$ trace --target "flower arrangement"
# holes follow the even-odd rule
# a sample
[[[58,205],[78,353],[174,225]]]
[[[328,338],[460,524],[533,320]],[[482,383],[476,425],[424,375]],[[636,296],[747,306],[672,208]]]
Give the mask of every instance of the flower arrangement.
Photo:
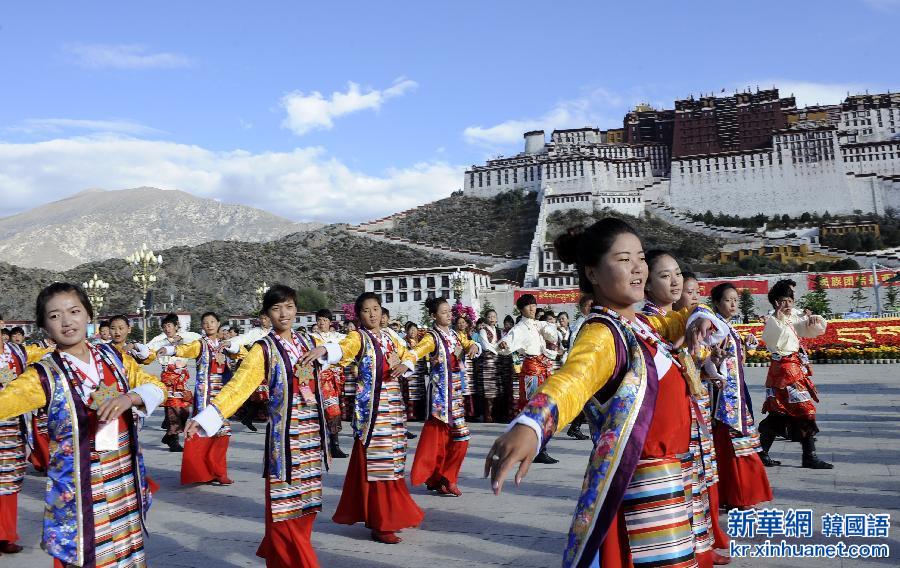
[[[344,303],[341,307],[346,321],[357,321],[357,315],[355,311],[355,305],[351,303]]]
[[[452,312],[454,320],[461,316],[465,317],[471,326],[477,321],[478,317],[474,309],[470,306],[466,306],[462,304],[461,300],[457,300],[455,304],[452,307]]]

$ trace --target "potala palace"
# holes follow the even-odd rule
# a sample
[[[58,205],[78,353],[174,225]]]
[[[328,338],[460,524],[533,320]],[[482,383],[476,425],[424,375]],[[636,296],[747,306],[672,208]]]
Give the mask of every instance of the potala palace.
[[[625,117],[622,128],[603,130],[591,127],[553,131],[548,142],[544,131],[525,132],[524,151],[512,157],[499,157],[465,171],[462,190],[469,196],[488,197],[510,190],[534,191],[542,203],[525,285],[568,286],[573,282],[538,279],[539,274],[572,274],[553,259],[552,248],[543,242],[547,216],[555,210],[577,208],[589,212],[606,208],[636,216],[650,207],[688,213],[719,212],[749,217],[756,214],[798,216],[805,212],[848,214],[858,212],[883,214],[889,208],[900,210],[900,93],[849,96],[839,105],[798,108],[793,97],[781,97],[776,89],[722,96],[708,96],[677,101],[673,110],[657,110],[642,104]]]

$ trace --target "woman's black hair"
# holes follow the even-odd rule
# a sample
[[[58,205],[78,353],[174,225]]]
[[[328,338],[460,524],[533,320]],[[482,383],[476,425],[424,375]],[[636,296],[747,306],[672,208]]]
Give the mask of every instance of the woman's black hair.
[[[677,261],[675,257],[672,253],[665,249],[651,249],[645,253],[645,259],[648,266],[648,270],[652,272],[654,265],[658,262],[663,258],[667,256]]]
[[[90,320],[93,320],[93,308],[87,295],[80,285],[64,282],[55,282],[41,290],[37,297],[35,311],[36,321],[40,327],[45,327],[46,311],[47,303],[54,297],[60,294],[67,293],[75,293],[86,311]]]
[[[563,316],[567,316],[565,317],[568,318],[570,317],[568,313],[564,311],[561,312],[560,312],[556,315],[557,319],[559,319]]]
[[[212,311],[207,311],[202,314],[200,319],[201,323],[207,317],[213,317],[217,322],[221,322],[220,318],[217,313],[216,313]]]
[[[169,313],[162,319],[160,324],[161,328],[164,324],[170,323],[176,326],[176,328],[180,326],[180,322],[177,314],[173,313]]]
[[[273,284],[266,292],[263,297],[262,306],[262,313],[265,314],[275,305],[289,300],[293,301],[296,307],[297,301],[297,294],[296,290],[288,286],[281,284]]]
[[[440,296],[440,297],[426,299],[424,303],[426,308],[428,309],[430,315],[434,316],[437,312],[441,305],[445,303],[450,303],[444,297]]]
[[[24,336],[25,334],[24,329],[20,326],[15,326],[9,330],[9,334],[11,335],[20,334]]]
[[[407,321],[407,322],[404,327],[404,330],[407,335],[410,333],[411,328],[416,327],[414,328],[418,328],[418,324],[412,321]]]
[[[488,314],[493,313],[497,313],[495,309],[488,309],[483,312],[483,318],[485,318],[486,319]]]
[[[125,322],[126,326],[131,327],[129,319],[125,315],[119,314],[111,317],[108,321],[110,327],[114,321],[120,321]]]
[[[104,320],[98,323],[98,329],[101,329],[105,327],[108,328],[110,327],[110,323],[108,320]]]
[[[730,289],[737,291],[736,287],[732,283],[728,282],[724,282],[717,285],[712,289],[710,295],[712,300],[714,304],[718,304],[723,298],[726,291]]]
[[[329,320],[333,320],[333,314],[328,308],[324,308],[317,311],[315,315],[317,319],[321,318],[325,318]]]
[[[390,316],[390,310],[379,303],[379,304],[381,307],[383,316]]]
[[[508,323],[515,324],[515,319],[509,314],[508,314],[504,317],[503,322],[505,325],[508,321]]]
[[[578,273],[580,291],[587,293],[593,293],[593,286],[588,280],[585,273],[585,267],[596,265],[604,254],[608,253],[619,234],[632,234],[639,237],[638,233],[629,223],[616,218],[608,217],[598,221],[586,228],[582,227],[571,228],[566,232],[556,238],[554,245],[557,256],[563,263],[576,265]]]
[[[527,293],[520,296],[516,301],[516,306],[519,311],[522,311],[526,307],[530,305],[537,305],[537,300],[535,296]]]
[[[796,281],[789,279],[780,280],[773,285],[767,296],[770,303],[773,307],[777,308],[777,300],[780,298],[789,298],[794,299],[794,292],[793,287],[796,286]]]
[[[697,276],[695,273],[687,271],[683,271],[682,274],[683,281],[685,282],[690,279],[692,279],[696,281],[699,281]]]
[[[358,319],[360,315],[362,310],[363,303],[368,300],[375,300],[381,308],[381,300],[379,296],[373,292],[365,292],[358,296],[355,302],[354,307]]]

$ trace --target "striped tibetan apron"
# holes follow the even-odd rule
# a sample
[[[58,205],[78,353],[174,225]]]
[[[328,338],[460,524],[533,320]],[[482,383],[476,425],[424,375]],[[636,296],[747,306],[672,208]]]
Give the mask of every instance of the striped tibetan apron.
[[[632,559],[634,566],[697,567],[694,555],[694,538],[686,496],[686,489],[682,467],[682,459],[690,459],[689,453],[683,456],[639,460],[631,480],[628,485],[621,505],[625,520]]]
[[[307,404],[299,392],[299,386],[295,386],[290,415],[290,421],[288,429],[291,460],[290,482],[279,480],[273,476],[269,477],[271,511],[273,522],[285,521],[320,511],[322,506],[322,450],[318,409],[315,404]]]

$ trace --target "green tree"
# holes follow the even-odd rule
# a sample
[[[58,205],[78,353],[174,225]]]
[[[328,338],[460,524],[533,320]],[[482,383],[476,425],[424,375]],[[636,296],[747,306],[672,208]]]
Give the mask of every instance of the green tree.
[[[851,304],[853,307],[854,311],[860,311],[868,306],[862,305],[867,299],[866,292],[863,286],[863,278],[858,278],[856,287],[850,297]]]
[[[813,289],[802,296],[797,304],[803,309],[807,309],[818,315],[825,315],[831,313],[830,303],[824,283],[824,277],[818,277],[815,281]]]
[[[742,316],[742,320],[744,323],[748,323],[755,312],[755,304],[753,296],[750,290],[746,288],[740,289],[740,291],[738,308]]]
[[[423,303],[421,308],[421,312],[420,323],[422,327],[427,328],[431,328],[433,324],[433,318],[427,306]]]
[[[495,311],[495,309],[491,302],[489,300],[485,299],[483,303],[483,305],[481,313],[481,317],[486,317],[486,314],[490,311]]]
[[[900,298],[898,298],[898,286],[894,285],[887,285],[886,298],[886,305],[885,307],[887,311],[900,311]]]
[[[326,294],[320,290],[308,287],[304,287],[297,290],[298,310],[309,312],[314,312],[321,309],[330,307],[330,301]]]

